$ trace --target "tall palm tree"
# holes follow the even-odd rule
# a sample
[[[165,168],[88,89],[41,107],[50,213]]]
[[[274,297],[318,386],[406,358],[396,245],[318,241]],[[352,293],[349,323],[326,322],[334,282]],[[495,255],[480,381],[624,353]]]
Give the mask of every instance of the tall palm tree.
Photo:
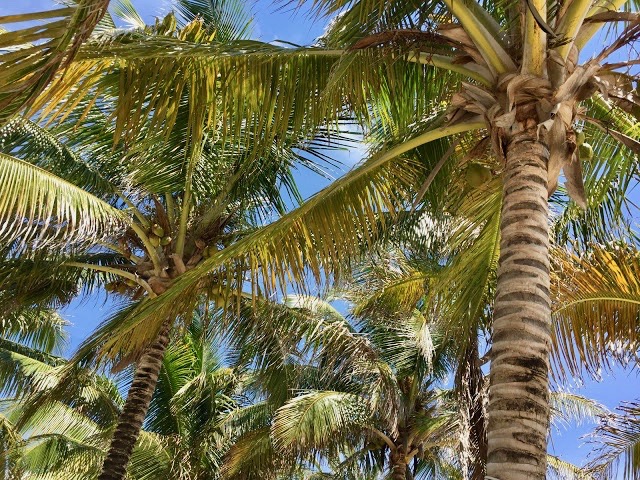
[[[451,147],[444,139],[479,130],[481,135],[463,135],[462,146],[478,166],[468,168],[471,182],[480,185],[488,174],[502,203],[502,214],[485,207],[485,234],[500,235],[500,264],[496,289],[489,408],[487,475],[497,478],[541,478],[545,476],[550,328],[548,216],[548,195],[555,190],[560,170],[564,169],[567,189],[576,202],[586,207],[592,192],[584,192],[581,170],[590,154],[575,126],[584,120],[607,135],[622,148],[638,151],[634,76],[616,71],[631,64],[626,61],[606,61],[619,50],[637,40],[639,30],[634,2],[582,1],[548,3],[534,0],[516,3],[434,2],[315,2],[318,7],[335,13],[349,6],[320,46],[298,50],[256,43],[204,44],[183,38],[151,38],[145,34],[123,36],[105,45],[89,44],[80,51],[70,69],[83,79],[79,84],[57,79],[33,108],[55,118],[69,109],[80,92],[99,91],[114,85],[116,78],[100,73],[120,66],[122,88],[116,112],[119,136],[131,139],[148,116],[168,130],[175,125],[176,106],[168,93],[198,78],[209,78],[196,93],[205,112],[189,117],[190,128],[205,118],[215,123],[222,111],[225,118],[245,119],[251,128],[243,132],[223,122],[222,139],[252,138],[247,131],[260,132],[261,140],[278,141],[287,119],[299,132],[342,117],[345,103],[363,119],[397,109],[413,114],[442,106],[446,114],[403,125],[385,148],[296,211],[232,247],[211,257],[178,279],[169,293],[141,305],[132,316],[136,325],[171,316],[196,298],[199,284],[242,259],[265,289],[286,286],[289,278],[306,279],[305,263],[315,276],[339,274],[346,256],[360,250],[355,239],[369,241],[379,213],[394,211],[416,195],[421,175],[427,189],[452,154],[422,166],[395,162],[398,157],[435,142]],[[580,52],[603,24],[627,22],[621,34],[585,64],[579,64]],[[220,93],[222,109],[207,101]],[[69,99],[45,108],[50,98],[63,99]],[[626,167],[634,156],[625,151]],[[481,136],[488,139],[472,149]],[[283,238],[296,238],[296,242],[283,243]]]
[[[194,124],[194,113],[200,100],[198,86],[192,83],[171,97],[178,100],[173,120],[177,126],[167,135],[157,133],[153,118],[139,129],[133,142],[123,140],[119,128],[111,126],[106,109],[116,100],[107,93],[97,102],[80,97],[70,117],[52,133],[27,120],[15,118],[4,128],[4,139],[3,174],[12,176],[3,199],[4,238],[10,240],[5,268],[10,274],[1,283],[8,304],[21,297],[28,303],[59,301],[54,288],[66,282],[64,301],[97,283],[129,304],[98,330],[76,356],[77,362],[91,363],[96,355],[110,359],[119,368],[135,360],[137,368],[100,478],[122,478],[151,400],[174,322],[189,315],[200,300],[194,298],[182,312],[155,318],[151,326],[130,324],[132,307],[170,291],[174,281],[208,257],[251,232],[272,216],[283,214],[287,207],[286,191],[294,202],[300,200],[290,172],[294,163],[315,167],[309,157],[315,154],[301,136],[285,132],[277,141],[262,148],[256,143],[237,146],[218,136],[216,125],[205,125],[204,117]],[[145,34],[171,39],[177,36],[199,42],[229,42],[247,31],[248,16],[239,14],[238,5],[230,1],[204,7],[219,24],[207,25],[194,11],[196,4],[183,1],[181,10],[189,23],[178,23],[173,13],[153,27],[145,27]],[[240,265],[221,272],[214,283],[198,287],[200,294],[214,299],[218,308],[229,308],[231,293],[242,289],[245,269]],[[42,299],[35,298],[38,288],[49,289]],[[125,13],[135,19],[135,11],[129,8]],[[207,104],[220,101],[212,97]]]

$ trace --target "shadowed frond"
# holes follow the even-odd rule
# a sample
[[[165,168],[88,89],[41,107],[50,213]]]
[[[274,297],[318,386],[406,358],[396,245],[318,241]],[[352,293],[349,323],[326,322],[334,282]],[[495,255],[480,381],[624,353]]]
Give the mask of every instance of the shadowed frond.
[[[590,472],[592,472],[595,478],[604,479],[620,478],[626,480],[636,479],[640,474],[640,405],[636,402],[631,402],[618,407],[619,413],[609,415],[603,418],[601,425],[597,428],[594,437],[594,443],[601,445],[596,451],[596,456],[590,462],[588,466]]]

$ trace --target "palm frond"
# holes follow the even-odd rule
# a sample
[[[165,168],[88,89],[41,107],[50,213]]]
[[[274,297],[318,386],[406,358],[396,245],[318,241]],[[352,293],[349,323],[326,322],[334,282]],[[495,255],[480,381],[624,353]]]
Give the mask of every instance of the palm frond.
[[[365,426],[369,423],[371,418],[367,402],[359,396],[342,392],[328,391],[318,391],[301,394],[292,399],[276,411],[271,431],[276,446],[285,450],[292,449],[323,449],[338,442],[338,437],[346,437],[353,428]]]
[[[126,217],[118,210],[87,192],[44,170],[9,155],[0,154],[0,180],[4,186],[0,198],[0,239],[5,241],[20,238],[24,244],[30,240],[40,246],[56,242],[63,242],[67,244],[74,241],[91,240],[105,236],[117,225],[126,222]]]
[[[567,427],[571,424],[576,425],[581,425],[588,422],[597,422],[598,419],[608,414],[608,409],[596,401],[574,393],[559,391],[555,391],[550,393],[550,401],[552,414],[552,424],[557,428],[561,425]]]
[[[246,39],[250,33],[252,18],[246,10],[247,5],[237,0],[178,0],[175,7],[182,18],[188,23],[193,21],[198,18],[203,19],[205,27],[216,32],[216,39],[225,42],[242,39]]]
[[[556,251],[554,257],[554,285],[553,314],[554,318],[553,355],[559,374],[565,365],[573,375],[579,375],[583,368],[592,375],[598,376],[601,368],[609,366],[612,358],[623,363],[635,358],[638,350],[638,316],[640,309],[640,285],[638,281],[640,270],[640,258],[634,248],[628,245],[610,244],[603,246],[594,246],[592,254],[581,257]]]
[[[547,454],[547,478],[550,480],[594,480],[594,476],[587,471],[587,469],[579,467],[564,460],[556,456]]]
[[[630,402],[619,407],[620,413],[611,414],[604,418],[601,424],[596,430],[594,440],[596,444],[600,444],[595,456],[588,465],[589,471],[593,473],[594,477],[599,479],[620,478],[627,480],[638,478],[640,474],[640,405],[634,402]]]
[[[57,73],[71,62],[83,42],[88,38],[96,24],[100,21],[107,9],[108,0],[80,0],[76,6],[41,12],[0,17],[0,25],[11,23],[54,19],[43,25],[29,26],[17,30],[0,32],[0,63],[3,67],[0,77],[0,126],[8,121],[15,113],[30,106],[53,79]]]

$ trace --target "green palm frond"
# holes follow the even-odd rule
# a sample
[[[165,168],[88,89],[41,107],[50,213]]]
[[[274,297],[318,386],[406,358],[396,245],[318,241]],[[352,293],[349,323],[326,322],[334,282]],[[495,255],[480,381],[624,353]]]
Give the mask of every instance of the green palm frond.
[[[204,261],[177,279],[169,290],[154,300],[142,302],[136,313],[127,322],[131,330],[150,331],[146,322],[189,311],[197,291],[201,292],[206,278],[216,279],[230,276],[230,269],[250,270],[254,287],[259,285],[269,292],[276,288],[286,289],[291,279],[302,283],[309,278],[309,272],[318,280],[332,275],[337,278],[344,265],[344,258],[361,252],[359,241],[369,242],[373,239],[371,229],[375,227],[381,214],[396,211],[406,202],[418,171],[412,164],[391,162],[399,155],[429,141],[483,126],[481,121],[441,127],[436,120],[433,129],[405,141],[387,151],[381,152],[310,199],[295,211],[243,238]],[[105,349],[116,351],[124,345],[114,338]],[[327,221],[329,213],[333,221]]]
[[[57,241],[69,242],[100,238],[111,232],[116,225],[126,222],[126,217],[118,210],[87,192],[44,170],[9,155],[0,154],[0,179],[4,187],[0,198],[0,240],[21,238],[24,243],[32,241],[41,246]]]
[[[285,450],[292,449],[323,449],[340,442],[338,438],[344,438],[347,446],[349,433],[355,428],[366,427],[371,421],[371,414],[366,401],[359,396],[342,392],[329,391],[306,392],[293,398],[276,411],[272,427],[272,436],[277,447]]]
[[[176,10],[188,24],[197,18],[202,18],[206,27],[211,30],[216,32],[216,39],[223,41],[231,41],[247,38],[250,33],[252,19],[250,15],[246,10],[247,5],[237,0],[179,0],[175,6]]]
[[[585,181],[585,189],[588,195],[588,209],[582,210],[570,202],[562,188],[550,200],[552,209],[556,211],[553,227],[554,235],[557,243],[562,246],[570,241],[577,241],[581,249],[586,249],[591,242],[604,243],[629,234],[630,226],[627,219],[634,216],[635,206],[628,194],[637,182],[636,152],[610,136],[607,130],[611,128],[618,128],[631,138],[637,138],[640,133],[640,123],[634,121],[624,112],[614,108],[606,109],[595,100],[586,104],[588,114],[603,124],[599,129],[588,123],[584,123],[582,130],[585,135],[585,141],[593,150],[593,158],[582,158]]]
[[[269,426],[254,430],[244,435],[233,444],[226,456],[222,471],[223,478],[229,479],[264,478],[268,479],[275,478],[275,475],[269,475],[268,472],[280,464],[280,459],[276,453],[271,438]]]
[[[34,309],[28,309],[17,314],[0,316],[0,336],[4,339],[11,340],[25,344],[46,354],[56,353],[60,353],[66,345],[67,335],[64,329],[69,324],[56,311],[49,309],[38,310]]]
[[[0,77],[0,125],[4,124],[16,113],[25,108],[29,108],[39,95],[53,79],[60,68],[68,65],[73,59],[81,45],[89,36],[96,25],[107,11],[108,0],[80,0],[77,5],[48,11],[0,17],[0,25],[23,22],[49,20],[46,24],[26,27],[12,31],[0,30],[0,63],[3,67]]]
[[[593,375],[598,375],[602,367],[609,366],[612,358],[625,363],[636,356],[638,348],[638,317],[640,310],[640,258],[634,248],[627,245],[611,244],[604,246],[594,246],[592,254],[581,257],[556,251],[554,259],[555,264],[553,312],[555,322],[554,343],[554,357],[559,373],[565,365],[573,374],[579,374],[583,368]]]
[[[594,477],[599,479],[620,478],[627,480],[638,478],[640,474],[640,405],[634,401],[618,407],[619,413],[611,414],[604,418],[601,424],[596,430],[594,440],[600,446],[596,451],[596,456],[590,462],[588,466]]]
[[[130,0],[115,0],[112,8],[114,16],[125,22],[128,26],[139,29],[144,29],[146,25],[140,14]]]
[[[82,136],[79,132],[75,134],[64,130],[50,131],[31,121],[22,117],[15,117],[0,129],[2,137],[1,147],[3,151],[65,179],[67,181],[101,198],[106,199],[115,193],[113,180],[104,177],[104,165],[101,165],[101,172],[96,165],[88,164],[86,160],[67,144],[60,141],[63,136],[72,135],[68,143],[76,143],[75,138]],[[92,140],[92,146],[96,149],[96,136]]]
[[[571,424],[576,425],[581,425],[589,422],[593,423],[599,421],[597,420],[610,412],[607,409],[596,401],[571,392],[553,391],[550,396],[552,423],[557,429],[561,425],[567,427]]]
[[[564,460],[556,456],[551,455],[547,455],[547,478],[550,480],[594,480],[594,476],[587,471],[587,469],[579,467]]]

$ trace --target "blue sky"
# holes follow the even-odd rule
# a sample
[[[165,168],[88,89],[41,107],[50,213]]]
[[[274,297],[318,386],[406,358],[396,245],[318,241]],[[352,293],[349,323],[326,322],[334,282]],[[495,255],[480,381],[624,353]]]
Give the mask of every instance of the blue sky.
[[[302,45],[309,45],[323,32],[326,19],[314,19],[309,13],[309,1],[295,12],[288,2],[274,4],[268,1],[248,2],[255,18],[253,32],[253,37],[267,42],[279,39]],[[640,397],[637,374],[616,370],[615,376],[607,375],[602,383],[588,382],[578,392],[603,403],[612,410],[622,400]],[[63,311],[63,316],[73,324],[69,330],[71,347],[77,346],[109,312],[110,305],[103,296],[97,295],[81,303],[75,303]],[[578,438],[591,428],[586,426],[582,428],[573,428],[554,434],[550,450],[556,454],[576,463],[581,463],[589,447],[581,446],[582,441]],[[55,3],[51,0],[21,0],[10,2],[3,0],[0,4],[0,15],[50,9]],[[154,17],[161,17],[171,9],[171,3],[167,0],[133,0],[134,4],[142,14],[145,21],[152,22]],[[325,180],[309,175],[299,175],[300,189],[305,197],[311,195],[327,184]],[[356,149],[340,156],[346,168],[350,167],[362,157],[362,149]],[[602,41],[597,39],[593,44],[595,48]]]

